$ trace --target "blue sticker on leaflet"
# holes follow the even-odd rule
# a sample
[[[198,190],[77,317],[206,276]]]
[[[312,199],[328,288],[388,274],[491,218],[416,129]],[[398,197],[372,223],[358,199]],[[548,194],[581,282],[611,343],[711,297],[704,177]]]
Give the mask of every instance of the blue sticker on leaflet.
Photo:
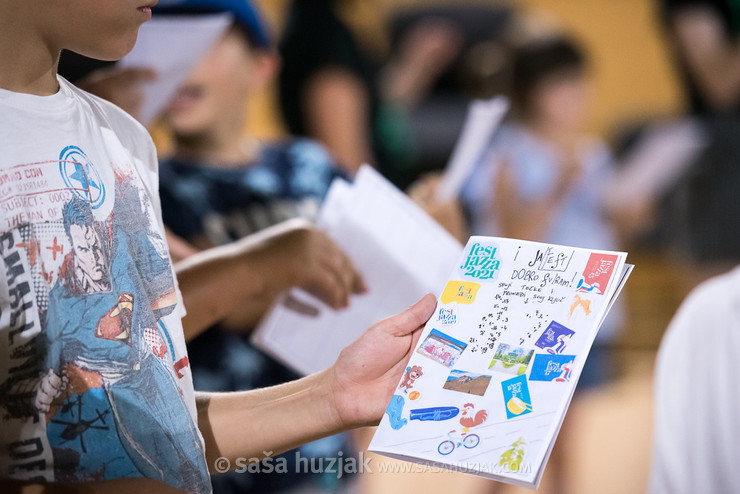
[[[429,421],[442,421],[451,419],[457,416],[460,411],[458,407],[453,407],[449,406],[447,407],[436,407],[420,409],[415,409],[410,411],[410,420]]]
[[[391,427],[395,430],[399,430],[407,424],[408,420],[404,418],[401,418],[401,416],[405,402],[404,398],[400,395],[393,395],[393,396],[385,412],[388,415]]]
[[[531,369],[529,381],[569,382],[572,374],[575,356],[573,355],[562,355],[536,354]]]
[[[534,345],[552,354],[561,354],[565,348],[568,342],[574,334],[574,331],[553,320]]]
[[[514,378],[501,382],[503,393],[505,406],[507,415],[507,419],[531,413],[532,409],[532,405],[529,391],[525,374]]]

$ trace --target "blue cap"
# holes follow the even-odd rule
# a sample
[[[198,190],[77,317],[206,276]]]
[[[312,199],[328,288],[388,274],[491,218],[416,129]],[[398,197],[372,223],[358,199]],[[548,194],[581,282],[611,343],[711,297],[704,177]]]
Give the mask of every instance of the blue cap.
[[[152,9],[155,15],[201,15],[227,12],[232,14],[236,25],[242,29],[255,47],[265,49],[271,46],[269,31],[266,24],[256,6],[250,0],[160,0],[158,4]]]

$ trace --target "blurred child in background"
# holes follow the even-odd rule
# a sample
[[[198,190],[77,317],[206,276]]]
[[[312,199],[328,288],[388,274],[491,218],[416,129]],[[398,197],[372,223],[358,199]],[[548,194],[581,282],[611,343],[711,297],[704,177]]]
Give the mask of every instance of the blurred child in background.
[[[602,197],[613,167],[612,156],[604,144],[596,138],[585,135],[582,129],[589,105],[586,58],[580,47],[573,41],[563,36],[551,36],[525,44],[514,51],[511,72],[511,101],[513,118],[501,127],[463,192],[462,201],[469,211],[472,234],[500,236],[597,249],[611,250],[617,247],[614,231],[604,212]],[[603,342],[613,338],[619,318],[612,315],[618,312],[613,310],[602,328],[596,341]]]
[[[601,199],[603,186],[611,172],[612,157],[602,142],[581,133],[589,102],[585,57],[578,45],[565,37],[552,37],[532,42],[515,50],[512,65],[511,97],[513,118],[501,128],[464,193],[464,199],[470,211],[473,231],[477,234],[495,235],[593,248],[608,249],[615,247],[614,233],[602,212]]]
[[[515,49],[512,56],[510,96],[513,116],[496,134],[489,149],[463,192],[462,201],[469,212],[472,234],[500,236],[596,249],[613,250],[616,246],[615,235],[602,207],[602,194],[612,170],[612,156],[603,143],[584,134],[582,129],[589,105],[586,57],[578,44],[564,36],[551,36],[532,41]],[[579,381],[579,390],[603,383],[611,373],[609,354],[602,345],[614,340],[621,320],[619,307],[614,307],[598,334]],[[568,454],[567,420],[549,467],[554,473],[554,493],[565,484],[562,458]]]

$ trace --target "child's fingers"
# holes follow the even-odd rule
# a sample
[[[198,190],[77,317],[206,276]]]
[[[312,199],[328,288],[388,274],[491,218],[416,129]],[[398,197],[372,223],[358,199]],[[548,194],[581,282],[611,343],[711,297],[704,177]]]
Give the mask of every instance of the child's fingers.
[[[357,270],[352,262],[344,253],[340,251],[342,267],[342,272],[347,282],[349,293],[363,293],[367,291],[367,288],[361,275]]]
[[[343,287],[341,281],[333,271],[323,266],[319,266],[310,276],[310,280],[304,288],[328,305],[335,309],[338,309],[346,306],[348,297],[347,292]]]
[[[380,324],[386,326],[391,334],[395,336],[405,336],[412,333],[417,329],[424,325],[431,316],[436,306],[436,297],[429,293],[413,305],[404,311],[381,322]]]
[[[368,289],[367,285],[361,275],[357,272],[355,272],[355,276],[353,281],[353,285],[352,292],[358,294],[362,294],[367,293]]]
[[[346,293],[347,300],[351,293],[361,293],[365,290],[365,286],[360,274],[357,271],[352,262],[341,249],[327,238],[326,244],[323,248],[324,258],[324,263],[340,281],[343,289]]]
[[[337,249],[337,251],[333,253],[327,252],[328,255],[324,258],[322,265],[333,275],[339,288],[341,291],[344,299],[348,302],[349,296],[352,291],[354,273],[351,265],[347,262],[345,262],[343,254]]]

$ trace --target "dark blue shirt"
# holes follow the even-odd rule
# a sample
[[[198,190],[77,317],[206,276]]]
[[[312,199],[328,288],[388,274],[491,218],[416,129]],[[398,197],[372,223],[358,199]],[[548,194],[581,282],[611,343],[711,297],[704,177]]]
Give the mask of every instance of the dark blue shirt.
[[[169,159],[160,163],[160,192],[164,222],[175,234],[189,241],[205,237],[211,245],[222,245],[288,219],[298,217],[313,218],[333,179],[342,176],[325,150],[315,142],[303,139],[293,139],[263,147],[256,162],[246,163],[240,167],[221,168],[199,163]]]

